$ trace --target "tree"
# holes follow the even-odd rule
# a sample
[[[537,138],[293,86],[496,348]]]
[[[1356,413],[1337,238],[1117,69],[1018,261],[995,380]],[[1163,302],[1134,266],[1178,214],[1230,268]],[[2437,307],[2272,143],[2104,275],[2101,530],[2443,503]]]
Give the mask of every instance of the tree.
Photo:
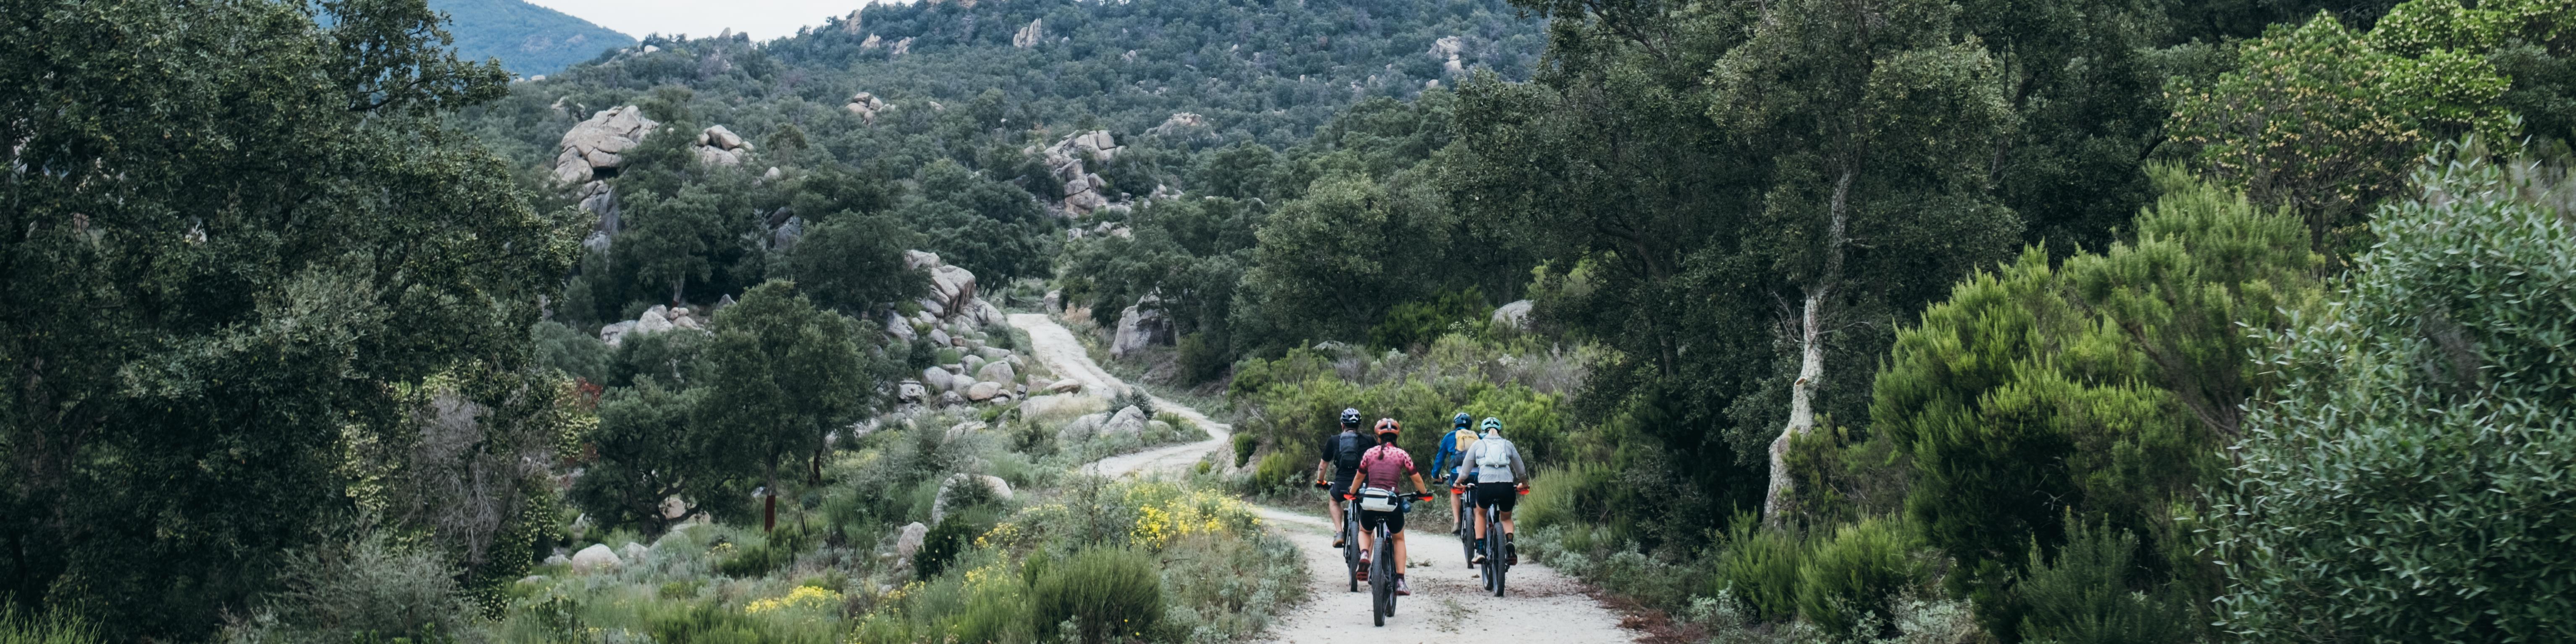
[[[2190,576],[2187,532],[2171,520],[2173,504],[2186,501],[2219,465],[2217,447],[2239,433],[2238,408],[2261,387],[2265,368],[2246,359],[2262,342],[2242,329],[2281,329],[2319,290],[2312,275],[2322,260],[2307,250],[2304,225],[2285,211],[2262,212],[2238,194],[2167,171],[2160,178],[2167,192],[2134,220],[2138,238],[2100,252],[2076,254],[2053,268],[2045,250],[2032,246],[2017,263],[1960,282],[1949,299],[1925,310],[1919,326],[1902,330],[1873,390],[1872,426],[1913,464],[1906,509],[1932,544],[1960,562],[1953,586],[1969,593],[1990,630],[2011,637],[2025,607],[2005,590],[2032,547],[2055,553],[2069,516],[2119,532],[2156,555],[2146,565],[2160,577]]]
[[[2558,590],[2576,582],[2576,556],[2565,537],[2576,529],[2576,491],[2565,474],[2576,443],[2576,369],[2567,361],[2576,321],[2565,313],[2576,304],[2576,228],[2568,220],[2566,168],[2527,161],[2493,163],[2473,144],[2442,150],[2416,173],[2420,195],[2380,206],[2369,225],[2381,242],[2354,262],[2354,271],[2321,312],[2272,337],[2275,349],[2258,357],[2264,368],[2279,372],[2279,386],[2251,407],[2207,515],[2213,556],[2227,563],[2228,589],[2216,604],[2220,628],[2247,641],[2550,641],[2576,637],[2576,598]]]
[[[809,457],[817,477],[828,432],[848,426],[875,408],[882,395],[877,379],[894,368],[861,347],[877,345],[873,328],[836,313],[816,308],[787,281],[771,281],[747,291],[738,303],[718,311],[704,355],[703,397],[693,421],[732,438],[754,454],[767,486],[773,514],[780,463],[796,457]]]
[[[1266,319],[1278,327],[1277,334],[1292,343],[1306,339],[1363,338],[1365,329],[1389,307],[1424,292],[1448,226],[1449,209],[1424,184],[1407,182],[1410,187],[1389,187],[1364,176],[1336,173],[1315,181],[1303,196],[1284,205],[1258,228],[1253,266],[1243,275],[1244,285]]]
[[[608,389],[598,403],[599,426],[588,436],[587,447],[596,457],[570,492],[574,500],[600,518],[602,527],[638,526],[648,533],[658,533],[673,520],[662,515],[661,502],[674,494],[702,506],[733,498],[741,491],[730,487],[740,473],[753,469],[757,463],[742,441],[731,440],[721,427],[694,422],[693,413],[705,404],[708,387],[669,387],[650,376],[638,378],[633,386]]]
[[[856,317],[864,317],[882,305],[912,299],[924,293],[930,280],[919,271],[908,269],[904,263],[904,251],[921,245],[921,238],[888,215],[860,215],[844,211],[809,225],[803,236],[775,269],[826,308]]]
[[[360,513],[341,470],[349,440],[402,435],[416,406],[403,391],[437,374],[515,373],[528,368],[539,294],[570,267],[586,218],[570,211],[536,211],[501,160],[465,145],[443,125],[454,110],[503,95],[507,75],[496,66],[456,61],[433,12],[417,0],[336,0],[314,3],[92,3],[11,0],[0,42],[0,135],[13,143],[0,217],[0,292],[14,307],[0,322],[0,366],[11,384],[0,398],[0,517],[0,595],[89,613],[119,640],[204,638],[224,611],[271,587],[281,553],[347,527]],[[512,408],[492,398],[472,399],[495,410]]]

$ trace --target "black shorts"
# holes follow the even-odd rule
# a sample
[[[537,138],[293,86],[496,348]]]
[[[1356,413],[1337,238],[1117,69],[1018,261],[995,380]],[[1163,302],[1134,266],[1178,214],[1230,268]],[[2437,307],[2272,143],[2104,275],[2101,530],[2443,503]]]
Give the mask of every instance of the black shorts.
[[[1328,489],[1329,499],[1335,502],[1344,501],[1343,496],[1350,493],[1356,472],[1351,474],[1338,474],[1330,481]]]
[[[1517,495],[1515,482],[1485,482],[1477,484],[1474,490],[1474,501],[1478,507],[1495,506],[1502,512],[1512,512],[1516,506]]]
[[[1373,530],[1381,523],[1387,524],[1390,534],[1401,533],[1405,530],[1405,516],[1403,512],[1397,511],[1382,512],[1365,510],[1360,510],[1359,515],[1361,530]]]

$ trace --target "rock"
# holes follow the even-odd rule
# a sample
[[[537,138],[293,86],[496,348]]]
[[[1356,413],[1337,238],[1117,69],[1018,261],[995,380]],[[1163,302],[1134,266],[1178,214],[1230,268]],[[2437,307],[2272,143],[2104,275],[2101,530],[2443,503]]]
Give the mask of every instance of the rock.
[[[977,298],[977,278],[969,271],[960,267],[941,265],[931,269],[932,286],[944,309],[953,312],[962,312],[968,309]]]
[[[633,335],[641,335],[671,330],[674,326],[668,316],[664,314],[663,306],[657,305],[652,309],[647,311],[636,320],[636,325],[628,334]]]
[[[1145,431],[1157,436],[1170,436],[1174,430],[1172,425],[1160,420],[1150,420],[1145,423]]]
[[[554,554],[545,558],[542,563],[549,566],[566,566],[570,565],[571,561],[568,557],[560,554]]]
[[[611,238],[605,231],[595,230],[587,235],[582,243],[585,249],[597,253],[607,253],[611,247]]]
[[[658,507],[661,515],[665,520],[677,520],[687,515],[689,504],[678,496],[672,495],[661,501]]]
[[[731,306],[736,303],[730,294],[720,296],[718,301],[710,307],[710,311],[719,310]]]
[[[638,322],[629,320],[607,325],[601,329],[600,334],[601,340],[611,347],[619,346],[621,338],[634,330]]]
[[[581,184],[602,176],[602,171],[619,168],[623,161],[619,154],[635,146],[660,124],[642,116],[640,108],[630,105],[601,111],[568,130],[560,140],[555,173],[557,179],[565,184]]]
[[[901,528],[894,546],[894,554],[900,560],[907,562],[918,552],[924,543],[929,528],[921,522],[913,522]]]
[[[845,105],[845,110],[861,117],[868,123],[872,125],[877,117],[891,111],[896,105],[885,101],[869,92],[858,92],[851,97]]]
[[[622,546],[618,551],[624,561],[632,563],[643,563],[650,553],[650,548],[634,542],[629,542]]]
[[[882,41],[881,37],[871,34],[864,39],[861,44],[862,51],[872,50],[882,45]]]
[[[914,41],[915,37],[905,37],[895,42],[889,49],[889,56],[896,56],[904,55],[909,53],[909,47]]]
[[[1159,297],[1150,293],[1122,311],[1118,327],[1112,338],[1110,353],[1112,357],[1121,357],[1141,351],[1150,345],[1172,345],[1172,325],[1159,309]]]
[[[904,254],[904,262],[907,270],[922,270],[943,265],[941,258],[935,253],[916,250],[907,250]]]
[[[1078,396],[1044,395],[1028,396],[1018,409],[1022,419],[1043,418],[1058,415],[1068,410],[1082,409],[1092,401],[1086,397]]]
[[[1012,39],[1012,45],[1016,48],[1030,48],[1044,41],[1045,36],[1040,20],[1033,19],[1031,23],[1016,32]]]
[[[979,369],[975,371],[975,376],[978,380],[1002,383],[1016,382],[1018,377],[1011,364],[1006,361],[995,361],[984,365]]]
[[[676,329],[703,330],[702,324],[694,317],[687,317],[683,316],[672,321],[672,325]]]
[[[907,380],[899,383],[897,389],[899,401],[910,403],[919,402],[928,396],[928,391],[924,383],[917,381]]]
[[[889,313],[886,325],[887,333],[905,343],[909,343],[919,338],[918,334],[914,331],[910,322],[896,314]]]
[[[1100,433],[1104,435],[1118,435],[1135,436],[1141,434],[1149,420],[1138,407],[1130,406],[1118,410],[1115,415],[1101,425]]]
[[[1006,480],[991,475],[972,475],[961,472],[944,479],[934,499],[931,522],[936,523],[944,517],[948,508],[960,501],[960,497],[979,484],[992,500],[1003,501],[1013,500],[1014,493]]]
[[[1049,313],[1060,313],[1062,309],[1062,292],[1059,288],[1054,290],[1050,290],[1042,297],[1042,304],[1043,310]]]
[[[972,433],[986,430],[990,427],[986,422],[969,420],[955,424],[945,430],[943,434],[943,440],[954,441]]]
[[[992,399],[1001,393],[1002,389],[999,384],[992,382],[977,382],[969,387],[965,396],[968,400],[979,402]]]
[[[1527,331],[1529,322],[1528,318],[1533,305],[1532,301],[1524,299],[1512,302],[1497,308],[1491,317],[1491,324],[1495,326],[1503,326]]]
[[[572,555],[570,562],[574,569],[586,572],[605,570],[622,566],[624,562],[606,544],[594,544]]]
[[[942,406],[952,407],[965,405],[967,402],[966,398],[958,391],[952,390],[942,393],[939,397],[939,404]]]
[[[975,352],[970,352],[963,357],[961,365],[964,373],[973,374],[980,374],[980,370],[989,360]],[[988,378],[982,378],[978,375],[979,379],[991,380]]]
[[[1057,381],[1047,387],[1046,391],[1050,393],[1059,394],[1076,393],[1082,391],[1084,387],[1082,383],[1076,380],[1070,379],[1066,379]]]
[[[707,165],[739,165],[755,147],[722,125],[713,125],[704,129],[698,137],[695,151],[700,162]]]
[[[969,306],[968,315],[977,325],[984,326],[998,325],[1007,322],[1007,314],[998,307],[985,300],[977,298]]]
[[[518,580],[517,584],[540,584],[546,581],[548,578],[542,575],[530,575]]]
[[[1105,413],[1093,413],[1078,417],[1058,429],[1057,438],[1059,442],[1068,444],[1089,440],[1099,434],[1102,426],[1110,416]],[[1023,413],[1027,412],[1024,406]]]
[[[934,328],[928,333],[928,338],[934,345],[943,346],[949,346],[952,342],[952,338],[943,330]]]
[[[951,384],[952,376],[946,371],[936,367],[924,368],[921,374],[921,383],[930,391],[948,391],[955,387]]]
[[[840,21],[839,27],[842,33],[849,35],[856,35],[861,33],[861,11],[855,9]]]

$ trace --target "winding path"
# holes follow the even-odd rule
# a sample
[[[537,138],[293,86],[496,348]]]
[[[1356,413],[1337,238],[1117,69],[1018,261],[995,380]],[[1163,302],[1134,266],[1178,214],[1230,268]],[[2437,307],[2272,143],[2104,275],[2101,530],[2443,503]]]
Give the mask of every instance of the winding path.
[[[1180,475],[1208,455],[1230,447],[1231,425],[1216,422],[1196,410],[1147,393],[1157,410],[1175,414],[1198,425],[1210,435],[1208,439],[1106,458],[1086,466],[1086,472],[1111,477],[1162,474]],[[1084,394],[1103,397],[1132,390],[1123,381],[1101,369],[1071,332],[1044,314],[1012,314],[1007,317],[1010,324],[1028,333],[1032,342],[1031,354],[1059,378],[1072,379],[1082,383]]]
[[[1336,644],[1363,641],[1379,644],[1454,644],[1471,641],[1499,641],[1521,643],[1607,644],[1636,642],[1644,633],[1621,627],[1618,615],[1589,596],[1585,586],[1532,561],[1511,569],[1508,596],[1498,598],[1483,590],[1475,571],[1464,565],[1459,540],[1437,527],[1411,530],[1409,579],[1415,593],[1399,602],[1399,611],[1384,628],[1370,626],[1368,595],[1349,592],[1341,551],[1331,547],[1331,526],[1321,515],[1263,507],[1258,510],[1265,524],[1298,545],[1311,572],[1309,601],[1287,614],[1265,634],[1264,641],[1292,644]],[[1103,396],[1130,390],[1124,382],[1102,370],[1072,333],[1044,314],[1012,314],[1008,322],[1030,334],[1032,354],[1057,376],[1081,382],[1087,394]],[[1157,408],[1201,424],[1211,439],[1108,458],[1086,466],[1090,471],[1109,476],[1180,474],[1210,453],[1228,448],[1231,428],[1185,406],[1154,397]]]

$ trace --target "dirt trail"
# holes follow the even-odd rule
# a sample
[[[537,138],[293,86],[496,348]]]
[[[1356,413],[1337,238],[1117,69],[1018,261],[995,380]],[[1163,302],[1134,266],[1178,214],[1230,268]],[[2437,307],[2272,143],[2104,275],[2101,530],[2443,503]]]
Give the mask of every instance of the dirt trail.
[[[1208,439],[1107,458],[1086,466],[1086,472],[1115,477],[1131,475],[1180,474],[1210,453],[1230,448],[1231,425],[1216,422],[1194,409],[1148,394],[1157,410],[1176,414],[1200,426],[1210,435]],[[1123,381],[1101,369],[1071,332],[1044,314],[1013,314],[1007,317],[1012,325],[1029,333],[1032,345],[1030,352],[1059,378],[1073,379],[1081,383],[1085,394],[1104,397],[1131,390]]]
[[[1409,530],[1410,558],[1422,565],[1407,572],[1414,594],[1404,598],[1386,627],[1371,627],[1368,594],[1349,592],[1341,551],[1331,547],[1330,523],[1316,514],[1262,507],[1259,512],[1265,524],[1300,547],[1313,574],[1309,583],[1312,599],[1282,618],[1263,640],[1291,644],[1319,644],[1363,641],[1375,644],[1454,644],[1467,641],[1499,641],[1558,644],[1635,643],[1644,633],[1621,628],[1619,616],[1586,594],[1586,586],[1529,561],[1510,570],[1507,597],[1496,598],[1483,589],[1476,572],[1465,565],[1458,540],[1439,527]],[[1032,354],[1058,377],[1078,380],[1089,395],[1106,396],[1130,390],[1124,382],[1101,369],[1071,332],[1043,314],[1012,314],[1008,322],[1030,334]],[[1179,474],[1210,452],[1228,448],[1231,429],[1186,406],[1155,398],[1156,407],[1191,420],[1208,429],[1211,439],[1104,459],[1086,468],[1109,476]]]
[[[1312,599],[1274,624],[1265,641],[1295,644],[1362,642],[1389,644],[1457,644],[1461,642],[1507,642],[1583,644],[1636,642],[1645,633],[1620,627],[1620,617],[1585,593],[1588,588],[1545,567],[1526,561],[1508,571],[1506,596],[1498,598],[1484,590],[1475,570],[1466,567],[1459,541],[1441,526],[1408,526],[1409,557],[1416,565],[1406,573],[1414,594],[1400,599],[1397,611],[1384,628],[1371,626],[1367,586],[1350,593],[1341,551],[1331,547],[1331,524],[1319,515],[1263,507],[1260,514],[1270,528],[1294,541],[1307,556]]]

